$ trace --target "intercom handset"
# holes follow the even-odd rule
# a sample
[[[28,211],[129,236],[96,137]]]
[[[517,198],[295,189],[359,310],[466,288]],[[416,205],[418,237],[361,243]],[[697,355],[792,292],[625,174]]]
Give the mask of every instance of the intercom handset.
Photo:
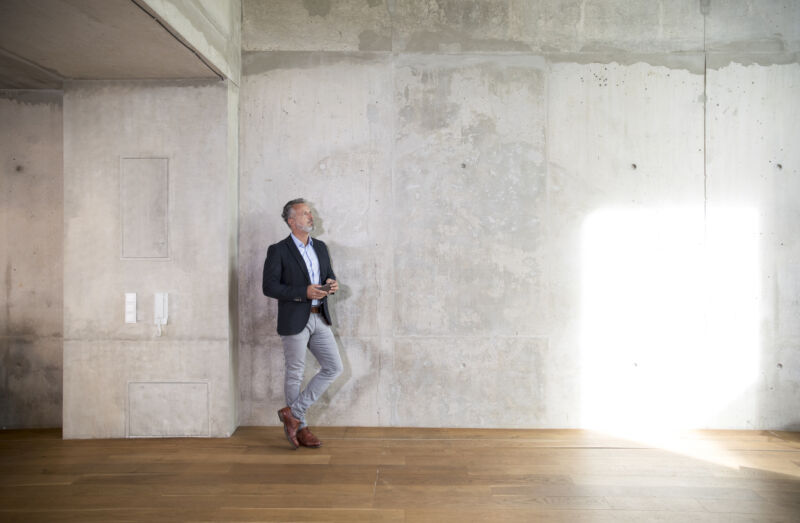
[[[158,336],[161,336],[161,326],[168,324],[168,293],[155,293],[154,304],[154,322],[158,328]]]

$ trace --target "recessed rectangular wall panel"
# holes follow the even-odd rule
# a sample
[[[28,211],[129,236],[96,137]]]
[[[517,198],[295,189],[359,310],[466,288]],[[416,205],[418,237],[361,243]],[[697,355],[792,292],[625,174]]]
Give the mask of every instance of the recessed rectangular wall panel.
[[[128,382],[128,437],[206,437],[210,436],[208,382]]]
[[[120,162],[120,186],[122,249],[122,258],[169,258],[168,227],[169,186],[168,165],[168,158],[122,158]]]

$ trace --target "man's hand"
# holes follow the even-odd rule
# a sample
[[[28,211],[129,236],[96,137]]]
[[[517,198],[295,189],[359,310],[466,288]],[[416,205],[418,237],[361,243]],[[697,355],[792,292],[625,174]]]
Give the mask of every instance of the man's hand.
[[[332,294],[338,291],[339,286],[337,281],[330,278],[326,279],[326,284],[330,284],[330,290],[329,294]]]
[[[324,298],[329,294],[325,291],[321,290],[320,286],[316,285],[308,285],[307,288],[307,298],[311,300],[316,299],[322,299]]]

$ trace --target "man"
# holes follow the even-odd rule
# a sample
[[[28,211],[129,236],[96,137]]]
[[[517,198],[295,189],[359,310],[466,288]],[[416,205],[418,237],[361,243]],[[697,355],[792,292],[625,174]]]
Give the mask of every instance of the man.
[[[343,370],[337,344],[331,329],[331,320],[327,296],[336,292],[338,287],[326,245],[320,240],[309,237],[314,228],[312,212],[304,200],[300,198],[288,202],[283,209],[282,216],[292,232],[287,238],[269,247],[264,265],[262,287],[265,295],[278,300],[277,330],[282,340],[285,362],[285,394],[287,406],[278,411],[287,439],[295,450],[300,446],[318,448],[322,443],[311,432],[305,422],[307,409],[319,398]],[[307,347],[321,365],[320,370],[301,392]]]

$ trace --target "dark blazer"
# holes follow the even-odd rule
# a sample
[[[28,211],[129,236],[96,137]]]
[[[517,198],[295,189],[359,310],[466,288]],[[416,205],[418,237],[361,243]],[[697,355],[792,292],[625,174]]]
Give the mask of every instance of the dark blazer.
[[[263,272],[262,287],[264,295],[278,299],[278,309],[277,332],[281,335],[293,335],[302,331],[309,320],[312,300],[307,298],[306,289],[311,283],[305,263],[290,234],[285,240],[269,246]],[[320,266],[320,283],[323,284],[328,278],[337,279],[331,267],[327,246],[321,240],[313,239],[313,247],[318,258]],[[329,324],[332,324],[327,297],[321,300],[322,313]]]

